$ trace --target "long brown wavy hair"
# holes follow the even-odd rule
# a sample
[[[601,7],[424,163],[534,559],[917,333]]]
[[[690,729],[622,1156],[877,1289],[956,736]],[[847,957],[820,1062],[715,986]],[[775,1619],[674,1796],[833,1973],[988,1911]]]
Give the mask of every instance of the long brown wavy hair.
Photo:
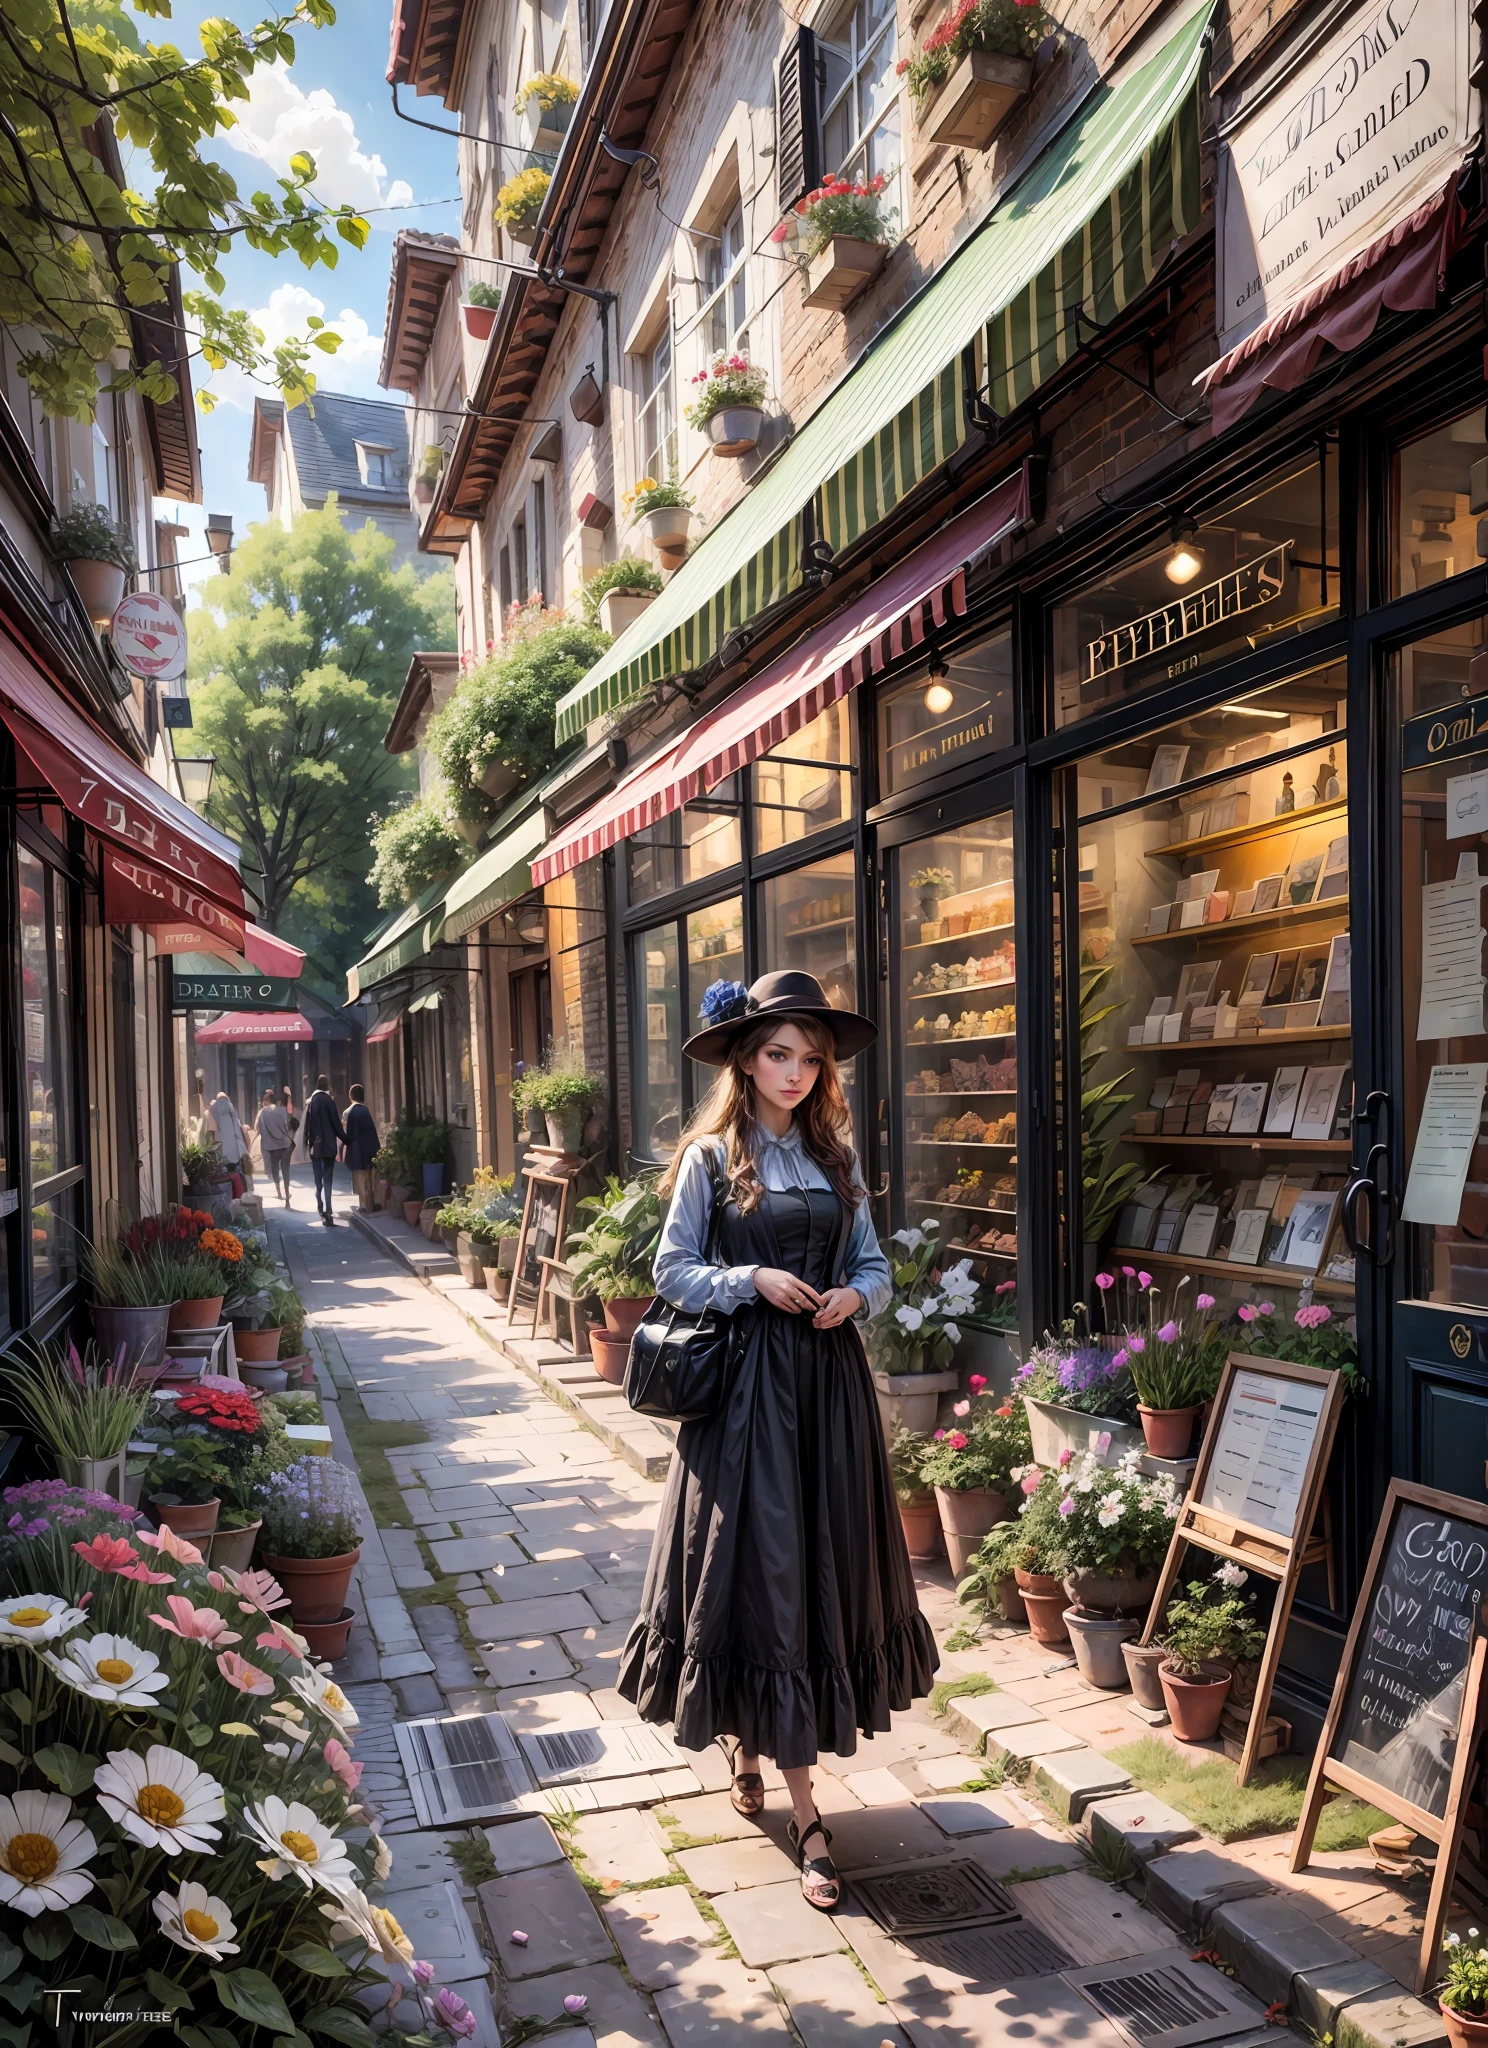
[[[851,1116],[839,1076],[834,1035],[828,1025],[806,1014],[764,1019],[739,1033],[715,1082],[688,1122],[671,1164],[658,1185],[663,1198],[671,1197],[683,1155],[689,1143],[716,1137],[725,1143],[725,1179],[740,1211],[747,1213],[757,1207],[764,1191],[753,1149],[753,1133],[757,1123],[755,1088],[745,1066],[785,1022],[796,1024],[823,1063],[811,1091],[792,1113],[805,1150],[849,1208],[856,1208],[865,1193],[854,1177]]]

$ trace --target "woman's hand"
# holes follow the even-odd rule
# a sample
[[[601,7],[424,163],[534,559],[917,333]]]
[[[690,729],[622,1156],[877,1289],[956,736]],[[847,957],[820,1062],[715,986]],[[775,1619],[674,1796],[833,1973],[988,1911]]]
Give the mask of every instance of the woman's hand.
[[[814,1327],[821,1329],[834,1328],[855,1314],[863,1305],[863,1299],[855,1288],[845,1286],[829,1289],[819,1297],[819,1310],[813,1318]]]
[[[786,1312],[796,1314],[820,1308],[823,1297],[796,1276],[779,1269],[757,1267],[753,1276],[757,1294],[769,1304]]]

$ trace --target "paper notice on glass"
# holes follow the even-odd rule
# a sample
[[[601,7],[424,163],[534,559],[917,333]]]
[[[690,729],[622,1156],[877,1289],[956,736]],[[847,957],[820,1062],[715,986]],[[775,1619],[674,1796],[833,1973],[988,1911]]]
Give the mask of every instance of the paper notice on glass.
[[[1301,1384],[1259,1371],[1237,1370],[1221,1418],[1201,1503],[1288,1538],[1295,1538],[1304,1482],[1319,1423],[1325,1389],[1315,1384]]]
[[[1417,1133],[1401,1215],[1404,1221],[1453,1227],[1458,1223],[1470,1158],[1480,1130],[1488,1063],[1432,1067]]]
[[[1474,836],[1488,831],[1488,770],[1481,770],[1465,775],[1448,777],[1446,788],[1446,835],[1448,839]]]
[[[1423,885],[1421,994],[1417,1033],[1418,1041],[1480,1035],[1483,1031],[1482,929],[1480,919],[1480,881],[1472,877]]]

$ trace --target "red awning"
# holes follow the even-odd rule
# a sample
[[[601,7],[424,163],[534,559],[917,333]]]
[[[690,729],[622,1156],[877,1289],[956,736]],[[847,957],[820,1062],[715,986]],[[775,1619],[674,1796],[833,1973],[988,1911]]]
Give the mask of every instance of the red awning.
[[[208,950],[220,952],[224,944],[233,954],[243,954],[248,930],[242,917],[222,907],[214,897],[170,871],[136,855],[105,848],[102,862],[103,922],[113,924],[135,924],[155,928],[167,927],[167,942],[160,950],[194,950],[173,942],[182,929],[200,933]]]
[[[1310,375],[1327,345],[1346,353],[1369,340],[1383,311],[1423,310],[1434,306],[1447,263],[1457,244],[1463,219],[1455,172],[1447,185],[1397,226],[1358,253],[1296,303],[1258,329],[1195,380],[1211,399],[1214,430],[1221,433],[1239,419],[1266,389],[1295,390]]]
[[[196,1029],[195,1038],[198,1043],[217,1044],[247,1042],[278,1042],[312,1040],[315,1035],[310,1022],[299,1012],[226,1012],[210,1024]]]
[[[1029,516],[1027,476],[1022,470],[953,521],[787,654],[770,664],[734,695],[697,722],[670,750],[637,770],[550,841],[532,863],[533,885],[542,885],[703,794],[804,727],[873,673],[926,638],[926,612],[936,627],[966,609],[965,568],[969,561]]]
[[[156,783],[53,689],[18,646],[0,634],[0,715],[29,761],[69,811],[98,834],[148,858],[177,879],[241,913],[245,902],[238,872],[201,835],[196,816]]]
[[[398,1027],[400,1017],[393,1017],[377,1025],[367,1032],[364,1043],[369,1046],[384,1042],[393,1036]]]
[[[303,951],[256,924],[248,921],[242,951],[249,962],[267,974],[287,978],[299,978],[306,957]]]

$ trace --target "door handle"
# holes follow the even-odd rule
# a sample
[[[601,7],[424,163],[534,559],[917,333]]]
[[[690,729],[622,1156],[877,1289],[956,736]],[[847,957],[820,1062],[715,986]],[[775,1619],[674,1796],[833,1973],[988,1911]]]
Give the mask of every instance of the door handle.
[[[1356,1171],[1347,1184],[1342,1197],[1342,1228],[1351,1252],[1357,1257],[1362,1253],[1376,1268],[1388,1265],[1394,1257],[1394,1200],[1387,1143],[1379,1141],[1371,1147],[1363,1167]],[[1369,1235],[1361,1235],[1358,1226],[1358,1201],[1366,1195],[1368,1199],[1367,1212],[1371,1219]],[[1373,1225],[1378,1215],[1384,1219],[1384,1236],[1382,1241],[1376,1239]]]

